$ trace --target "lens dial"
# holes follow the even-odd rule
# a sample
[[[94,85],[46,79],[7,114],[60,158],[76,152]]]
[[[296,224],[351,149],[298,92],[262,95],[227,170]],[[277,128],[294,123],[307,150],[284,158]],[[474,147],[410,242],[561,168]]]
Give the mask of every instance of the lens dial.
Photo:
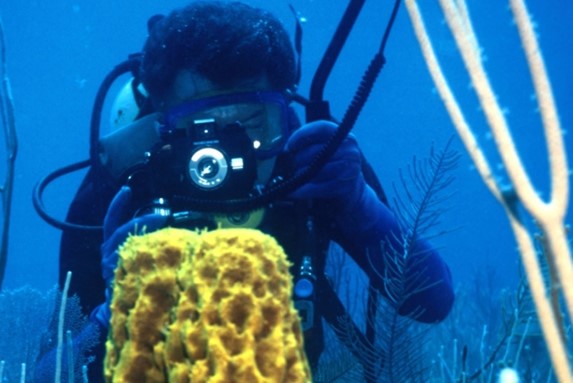
[[[189,163],[189,175],[192,181],[199,187],[205,189],[211,189],[215,188],[223,183],[228,173],[228,164],[226,159],[222,152],[215,148],[209,147],[205,147],[196,151],[191,157]]]

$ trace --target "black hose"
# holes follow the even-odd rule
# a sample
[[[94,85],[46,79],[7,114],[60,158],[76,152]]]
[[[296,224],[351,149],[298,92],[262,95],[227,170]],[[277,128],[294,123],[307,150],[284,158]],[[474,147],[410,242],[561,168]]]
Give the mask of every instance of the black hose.
[[[335,64],[342,49],[359,14],[366,0],[352,0],[349,4],[322,59],[314,75],[310,89],[310,101],[321,101],[324,99],[323,95],[326,82],[330,75],[332,69]]]
[[[400,0],[396,0],[389,20],[386,27],[381,43],[379,50],[379,54],[383,55],[384,50],[389,37],[389,35],[395,21],[401,2]]]
[[[135,73],[139,70],[140,54],[133,54],[126,60],[115,67],[105,78],[99,88],[94,103],[90,124],[90,142],[89,159],[66,166],[51,173],[39,181],[33,189],[33,204],[37,212],[46,222],[55,227],[62,230],[101,230],[101,226],[91,226],[74,224],[52,217],[46,210],[43,200],[43,194],[46,187],[54,180],[68,174],[82,169],[97,163],[99,154],[99,147],[100,129],[102,112],[105,100],[112,85],[119,76],[129,72]]]
[[[56,179],[73,172],[86,168],[91,165],[91,160],[84,160],[56,170],[42,179],[34,186],[32,199],[34,207],[41,218],[51,225],[59,229],[64,230],[72,229],[73,230],[101,230],[101,226],[91,226],[75,224],[60,220],[51,216],[47,212],[43,202],[43,194],[46,187]]]

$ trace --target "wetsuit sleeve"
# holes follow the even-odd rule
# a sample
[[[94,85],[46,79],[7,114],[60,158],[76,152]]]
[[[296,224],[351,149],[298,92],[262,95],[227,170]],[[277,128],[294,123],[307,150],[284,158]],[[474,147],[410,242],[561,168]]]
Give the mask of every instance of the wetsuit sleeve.
[[[70,295],[77,294],[80,300],[84,314],[89,314],[95,306],[105,301],[105,286],[102,278],[100,248],[102,241],[102,230],[67,230],[63,231],[60,244],[59,277],[60,287],[63,287],[67,272],[72,271],[72,277],[70,287]],[[107,178],[104,172],[95,168],[90,168],[76,194],[68,210],[67,221],[77,224],[93,226],[101,226],[108,206],[116,191],[112,184]]]
[[[368,209],[364,209],[361,216],[352,216],[351,220],[372,222],[367,228],[355,222],[338,222],[333,229],[333,239],[340,244],[370,278],[374,285],[383,296],[390,298],[392,286],[396,286],[399,282],[399,278],[403,277],[407,282],[408,287],[398,309],[400,314],[410,316],[419,321],[431,323],[443,320],[450,311],[454,300],[454,296],[451,273],[447,265],[436,250],[426,241],[419,239],[410,246],[404,246],[403,231],[391,209],[377,198],[373,190],[367,185],[369,197]],[[387,254],[396,254],[401,256],[406,253],[408,247],[408,260],[406,264],[406,270],[403,276],[397,274],[397,268],[390,265],[391,257]],[[353,232],[349,227],[361,227],[360,232]]]

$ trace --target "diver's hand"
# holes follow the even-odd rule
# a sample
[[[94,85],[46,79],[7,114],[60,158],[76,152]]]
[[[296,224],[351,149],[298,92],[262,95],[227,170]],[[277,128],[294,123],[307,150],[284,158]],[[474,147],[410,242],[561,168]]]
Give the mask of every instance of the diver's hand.
[[[340,145],[336,152],[330,157],[322,168],[311,180],[294,191],[290,197],[297,199],[328,199],[337,201],[344,205],[353,203],[364,189],[365,183],[361,168],[362,164],[362,155],[355,139],[352,135],[348,135]],[[293,133],[287,142],[286,149],[293,157],[296,169],[301,170],[308,166],[320,151],[331,136],[335,134],[338,125],[327,121],[316,121],[303,126]]]
[[[333,210],[336,227],[343,238],[349,241],[366,244],[375,243],[387,236],[390,231],[399,232],[397,222],[391,210],[381,202],[374,191],[365,181],[362,171],[362,154],[353,136],[349,135],[341,144],[337,150],[313,179],[293,192],[290,196],[295,199],[303,199],[326,200],[330,203]],[[304,169],[314,158],[338,127],[334,124],[326,121],[318,121],[303,126],[292,134],[286,145],[286,149],[293,157],[297,169]]]
[[[118,249],[130,235],[140,235],[144,233],[149,233],[160,229],[166,226],[169,217],[157,214],[149,214],[134,218],[131,216],[133,211],[132,200],[132,191],[129,187],[123,186],[113,199],[104,218],[103,231],[103,243],[101,247],[102,263],[102,275],[106,284],[106,302],[95,308],[90,316],[102,325],[107,328],[110,317],[109,305],[111,301],[113,286],[114,273],[118,262]]]
[[[328,213],[332,212],[334,220],[334,239],[362,265],[363,269],[369,276],[381,293],[389,297],[385,282],[379,276],[384,276],[390,279],[405,277],[421,280],[427,288],[420,289],[418,284],[412,284],[413,291],[409,291],[406,299],[399,308],[400,315],[410,315],[418,321],[433,323],[444,319],[451,309],[454,299],[451,277],[448,267],[428,242],[421,239],[405,248],[405,233],[390,208],[379,200],[375,192],[366,182],[362,172],[362,156],[354,137],[348,136],[337,150],[313,179],[293,192],[290,197],[301,199],[330,199],[327,205]],[[322,120],[304,126],[294,132],[287,142],[286,149],[292,156],[299,171],[307,167],[322,148],[327,140],[335,133],[336,125]],[[407,274],[402,271],[396,276],[396,267],[386,267],[386,262],[377,255],[382,251],[389,251],[396,254],[407,254],[410,259]],[[369,249],[376,250],[369,254]]]

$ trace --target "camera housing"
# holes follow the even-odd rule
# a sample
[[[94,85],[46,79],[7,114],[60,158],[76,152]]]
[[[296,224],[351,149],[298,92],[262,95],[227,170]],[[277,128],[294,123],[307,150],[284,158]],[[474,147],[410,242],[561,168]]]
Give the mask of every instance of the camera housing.
[[[238,122],[219,127],[214,119],[196,119],[185,129],[174,129],[163,135],[154,149],[148,153],[146,163],[129,176],[128,183],[141,202],[146,203],[161,197],[171,200],[175,197],[206,199],[226,199],[243,198],[249,195],[255,184],[257,171],[255,151],[251,140]]]

